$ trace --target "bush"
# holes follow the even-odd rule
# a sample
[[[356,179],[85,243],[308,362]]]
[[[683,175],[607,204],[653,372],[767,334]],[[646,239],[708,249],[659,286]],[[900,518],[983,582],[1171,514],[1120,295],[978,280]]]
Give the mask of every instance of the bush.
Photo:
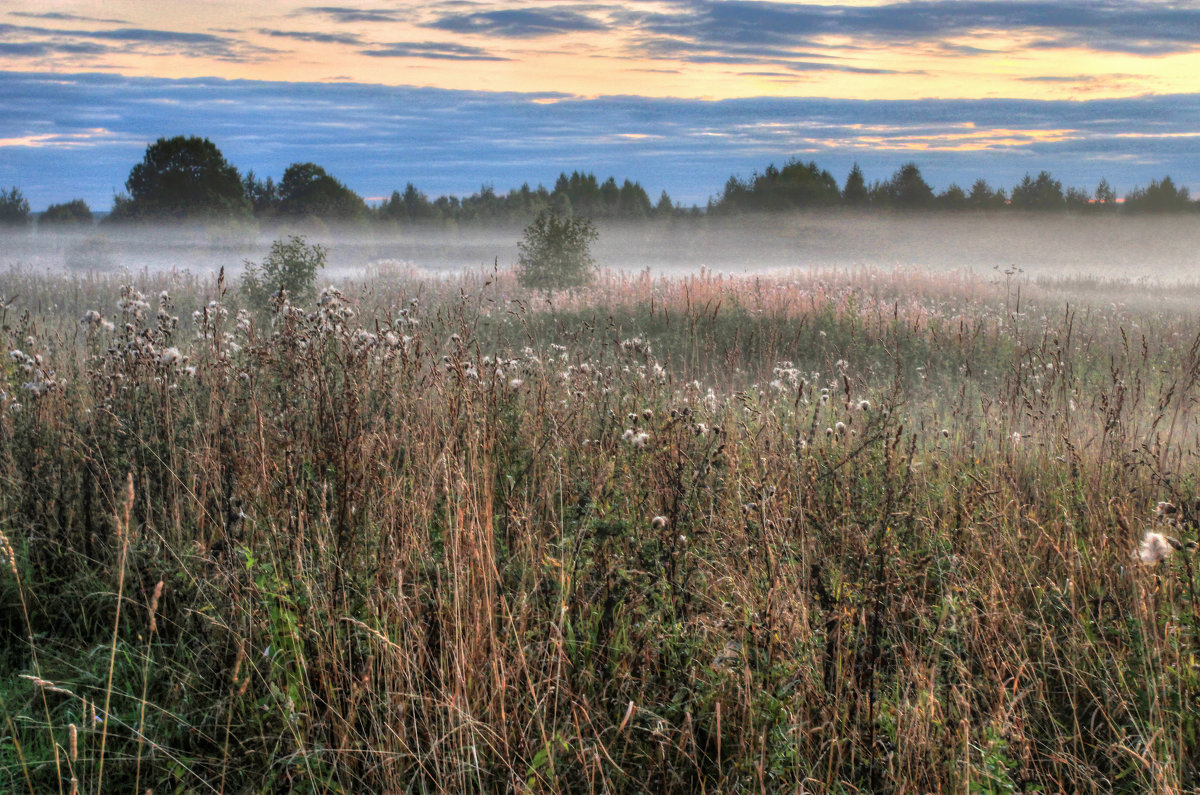
[[[40,215],[38,222],[40,226],[50,227],[89,226],[93,223],[93,215],[87,203],[81,199],[75,199],[69,202],[52,204]]]
[[[307,244],[303,236],[292,235],[286,240],[273,241],[269,254],[261,265],[246,260],[242,284],[242,292],[248,304],[257,309],[266,309],[275,293],[282,290],[292,302],[299,303],[312,299],[315,294],[315,284],[317,272],[325,267],[326,249],[318,244]]]
[[[551,290],[582,286],[590,282],[594,274],[595,264],[590,253],[590,246],[599,237],[594,225],[588,218],[564,214],[555,209],[545,209],[525,228],[523,239],[519,242],[518,273],[522,286]]]

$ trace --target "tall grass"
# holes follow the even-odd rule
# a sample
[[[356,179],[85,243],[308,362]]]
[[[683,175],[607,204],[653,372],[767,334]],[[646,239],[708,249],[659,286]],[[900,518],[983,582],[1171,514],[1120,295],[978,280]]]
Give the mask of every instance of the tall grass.
[[[0,278],[5,354],[0,402],[0,524],[8,566],[0,576],[0,617],[7,640],[0,655],[0,781],[12,791],[817,791],[1185,791],[1198,788],[1197,621],[1193,562],[1200,348],[1192,317],[1153,285],[1126,285],[1119,304],[1110,283],[1031,282],[1018,272],[982,276],[857,270],[755,277],[610,275],[586,291],[550,297],[520,289],[505,271],[427,281],[405,274],[337,284],[317,304],[248,313],[223,282],[170,273],[111,278],[11,272]],[[1171,535],[1180,549],[1152,567],[1134,557],[1147,530]]]

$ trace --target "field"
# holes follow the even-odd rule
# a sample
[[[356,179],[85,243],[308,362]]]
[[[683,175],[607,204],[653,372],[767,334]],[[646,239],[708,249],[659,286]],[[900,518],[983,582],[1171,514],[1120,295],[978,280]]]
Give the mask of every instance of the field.
[[[167,271],[121,276],[12,270],[0,276],[4,354],[0,404],[0,623],[0,790],[15,792],[1083,792],[1182,792],[1200,789],[1200,630],[1193,553],[1197,513],[1200,284],[1034,276],[1024,273],[851,268],[736,276],[609,274],[583,292],[550,296],[522,290],[504,269],[428,278],[398,268],[339,280],[316,300],[248,311],[234,281]]]

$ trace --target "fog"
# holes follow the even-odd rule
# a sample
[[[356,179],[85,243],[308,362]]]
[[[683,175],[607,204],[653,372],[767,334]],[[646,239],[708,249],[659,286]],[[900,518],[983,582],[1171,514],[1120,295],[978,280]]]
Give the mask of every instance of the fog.
[[[685,273],[706,270],[729,273],[767,272],[780,269],[907,268],[987,271],[1017,267],[1032,277],[1127,279],[1165,284],[1200,281],[1200,217],[974,215],[868,215],[811,213],[692,219],[625,225],[601,224],[593,255],[599,267],[616,270]],[[199,273],[240,270],[246,260],[261,261],[275,238],[298,232],[328,248],[328,277],[363,274],[384,265],[394,268],[396,264],[430,275],[515,263],[522,228],[422,228],[383,232],[367,228],[335,230],[323,226],[307,229],[242,230],[168,227],[152,228],[98,227],[76,232],[12,232],[0,237],[0,269],[131,272],[179,269]]]

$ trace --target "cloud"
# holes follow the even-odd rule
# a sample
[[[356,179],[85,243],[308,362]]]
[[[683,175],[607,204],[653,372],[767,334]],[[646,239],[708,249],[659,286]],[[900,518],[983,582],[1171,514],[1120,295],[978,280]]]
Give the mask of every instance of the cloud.
[[[780,50],[815,49],[833,40],[889,45],[933,42],[964,36],[1018,35],[1035,38],[1034,46],[1041,48],[1084,48],[1149,56],[1200,50],[1200,9],[1148,0],[1072,0],[1021,2],[930,0],[863,6],[763,2],[759,0],[701,0],[677,4],[672,14],[632,11],[625,15],[626,24],[638,32],[641,50],[651,55],[694,49],[778,56]],[[958,43],[962,52],[969,52],[970,43]]]
[[[0,23],[0,37],[24,40],[5,42],[9,55],[42,55],[55,54],[94,55],[133,51],[149,54],[160,54],[164,52],[198,58],[237,61],[247,60],[276,52],[268,48],[248,44],[235,37],[218,36],[213,34],[129,27],[112,29],[64,29]],[[124,44],[120,49],[95,44],[110,41]]]
[[[303,31],[288,31],[261,28],[257,31],[264,35],[277,38],[284,38],[307,42],[356,45],[361,44],[361,37],[354,34],[343,34]]]
[[[384,58],[414,58],[474,61],[504,61],[509,59],[493,55],[480,48],[452,43],[436,42],[392,42],[360,50],[363,55]]]
[[[78,21],[93,22],[113,24],[126,24],[124,20],[117,19],[93,17],[62,12],[43,12],[39,13],[33,12],[12,11],[7,13],[12,16],[27,18],[60,21]]]
[[[433,28],[461,34],[473,34],[511,38],[532,38],[565,33],[602,31],[606,25],[581,12],[565,7],[539,8],[509,9],[445,15],[428,25]]]
[[[1200,94],[1075,101],[977,100],[870,101],[763,98],[718,101],[501,93],[355,84],[284,83],[248,80],[127,78],[115,75],[0,72],[0,107],[4,108],[5,128],[0,145],[0,172],[25,192],[35,207],[80,196],[96,208],[106,207],[152,140],[181,133],[209,137],[237,167],[278,178],[290,162],[316,161],[363,195],[386,195],[410,181],[429,194],[469,193],[488,181],[502,191],[525,182],[552,184],[559,171],[581,169],[640,180],[654,196],[664,188],[680,201],[702,203],[733,173],[743,174],[796,157],[815,161],[841,179],[857,161],[870,179],[887,179],[903,161],[915,160],[935,188],[983,177],[996,186],[1011,187],[1026,173],[1047,169],[1067,185],[1093,185],[1103,176],[1123,190],[1169,173],[1181,185],[1200,186]]]
[[[402,20],[403,16],[401,12],[394,9],[380,8],[370,9],[336,6],[322,6],[318,7],[303,7],[297,12],[329,17],[340,23],[365,22],[393,22]]]
[[[54,42],[39,41],[35,42],[0,42],[0,55],[5,55],[17,57],[36,57],[41,58],[59,55],[68,55],[77,56],[81,55],[96,56],[112,52],[113,48],[108,46],[94,43],[78,42]]]

